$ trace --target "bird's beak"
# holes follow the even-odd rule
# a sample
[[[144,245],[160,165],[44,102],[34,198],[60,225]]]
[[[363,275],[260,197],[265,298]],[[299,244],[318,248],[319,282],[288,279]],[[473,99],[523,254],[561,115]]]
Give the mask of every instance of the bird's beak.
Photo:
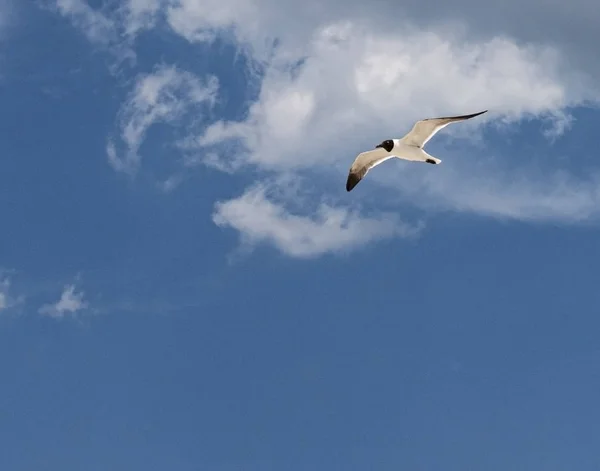
[[[376,146],[374,147],[376,148],[382,148],[384,147],[380,144]]]

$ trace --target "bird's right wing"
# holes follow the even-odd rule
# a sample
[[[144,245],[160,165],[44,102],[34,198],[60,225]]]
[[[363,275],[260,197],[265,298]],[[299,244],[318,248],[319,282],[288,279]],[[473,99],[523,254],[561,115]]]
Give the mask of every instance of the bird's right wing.
[[[391,158],[395,155],[390,155],[384,148],[376,148],[376,149],[359,154],[354,161],[350,169],[346,185],[347,191],[351,191],[367,173],[370,169]]]

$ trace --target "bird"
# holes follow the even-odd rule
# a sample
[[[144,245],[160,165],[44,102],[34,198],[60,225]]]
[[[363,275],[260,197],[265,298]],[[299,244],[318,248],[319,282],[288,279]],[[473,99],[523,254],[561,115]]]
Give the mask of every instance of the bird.
[[[400,139],[388,139],[383,141],[372,150],[361,153],[357,156],[350,168],[345,189],[350,192],[366,175],[370,169],[391,158],[397,158],[411,161],[422,162],[436,165],[441,163],[441,160],[428,154],[422,149],[428,141],[441,129],[454,122],[462,121],[473,118],[489,111],[485,110],[476,113],[458,116],[431,118],[424,119],[416,122],[410,132]]]

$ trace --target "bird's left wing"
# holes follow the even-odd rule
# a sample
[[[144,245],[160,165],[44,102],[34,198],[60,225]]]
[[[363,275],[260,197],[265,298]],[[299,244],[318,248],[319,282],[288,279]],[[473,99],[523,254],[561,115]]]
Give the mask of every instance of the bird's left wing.
[[[467,115],[447,117],[431,118],[418,121],[415,123],[411,131],[404,136],[402,140],[405,144],[419,147],[423,147],[437,132],[451,123],[466,120],[480,115],[487,112],[485,109],[484,111]]]

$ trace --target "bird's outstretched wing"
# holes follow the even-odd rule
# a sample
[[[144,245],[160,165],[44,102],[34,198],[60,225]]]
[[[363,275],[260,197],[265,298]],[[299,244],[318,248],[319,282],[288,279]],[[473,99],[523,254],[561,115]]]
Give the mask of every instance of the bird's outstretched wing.
[[[431,118],[418,121],[415,123],[411,131],[404,136],[402,140],[405,144],[419,147],[423,147],[437,132],[449,124],[455,122],[467,120],[487,112],[489,110],[485,110],[480,112],[472,114],[459,116],[447,117]]]
[[[381,148],[376,148],[376,149],[358,154],[350,169],[346,185],[347,191],[351,191],[364,177],[370,169],[385,161],[395,156],[389,154],[385,149]]]

